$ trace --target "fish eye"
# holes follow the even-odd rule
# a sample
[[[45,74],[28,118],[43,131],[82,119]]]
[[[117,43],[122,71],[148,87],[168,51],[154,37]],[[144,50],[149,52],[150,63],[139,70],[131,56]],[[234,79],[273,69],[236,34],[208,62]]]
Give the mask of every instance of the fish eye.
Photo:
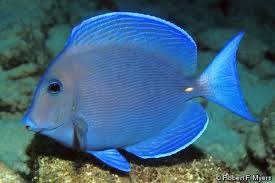
[[[55,80],[52,80],[50,81],[47,89],[49,93],[53,94],[57,94],[61,91],[62,85],[60,81],[53,79]]]

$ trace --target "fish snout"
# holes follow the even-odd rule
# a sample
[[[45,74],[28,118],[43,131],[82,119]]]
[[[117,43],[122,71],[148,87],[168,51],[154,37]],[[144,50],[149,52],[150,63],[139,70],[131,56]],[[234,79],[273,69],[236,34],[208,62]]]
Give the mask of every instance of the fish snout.
[[[36,124],[32,121],[28,115],[26,114],[23,118],[23,122],[25,126],[26,129],[30,131],[38,132],[42,130],[38,128],[37,128]]]

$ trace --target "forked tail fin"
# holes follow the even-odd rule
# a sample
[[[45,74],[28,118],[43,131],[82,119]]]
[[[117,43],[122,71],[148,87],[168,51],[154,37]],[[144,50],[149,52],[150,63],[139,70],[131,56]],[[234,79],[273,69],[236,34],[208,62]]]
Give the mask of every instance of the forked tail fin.
[[[202,96],[226,108],[244,118],[251,121],[256,122],[256,120],[249,111],[245,103],[242,93],[240,89],[239,79],[237,74],[236,61],[236,54],[238,46],[244,34],[245,33],[241,32],[231,39],[222,50],[215,58],[214,60],[209,66],[202,74],[199,79],[199,83],[203,90]]]

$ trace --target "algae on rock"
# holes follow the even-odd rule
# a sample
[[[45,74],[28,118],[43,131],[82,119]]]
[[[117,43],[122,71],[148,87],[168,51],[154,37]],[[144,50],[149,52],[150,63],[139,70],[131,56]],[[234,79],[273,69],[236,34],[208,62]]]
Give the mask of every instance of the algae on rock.
[[[117,174],[105,169],[103,169],[88,162],[84,163],[81,168],[77,169],[74,167],[74,163],[68,160],[57,158],[43,156],[38,159],[39,172],[37,177],[34,178],[34,181],[39,183],[50,182],[79,182],[79,183],[83,182],[87,183],[94,182],[159,182],[183,182],[188,183],[199,182],[215,182],[217,175],[222,175],[230,172],[228,168],[215,162],[212,157],[208,157],[203,159],[197,160],[190,162],[181,164],[177,164],[170,166],[156,166],[148,167],[141,164],[132,164],[132,170],[129,175]]]
[[[25,180],[24,179],[20,177],[21,176],[17,174],[13,171],[4,165],[5,164],[0,163],[0,183],[25,183]]]
[[[226,174],[234,174],[229,167],[222,163],[203,153],[198,149],[192,146],[172,156],[156,159],[150,159],[144,160],[123,151],[122,152],[125,157],[130,161],[132,169],[129,174],[123,173],[111,168],[92,156],[88,154],[71,150],[60,145],[51,139],[40,135],[36,135],[28,149],[28,154],[31,158],[28,163],[31,169],[31,173],[32,181],[38,183],[56,182],[79,183],[104,182],[120,182],[124,183],[131,182],[181,182],[190,183],[196,182],[200,183],[209,182],[216,182],[216,176]]]

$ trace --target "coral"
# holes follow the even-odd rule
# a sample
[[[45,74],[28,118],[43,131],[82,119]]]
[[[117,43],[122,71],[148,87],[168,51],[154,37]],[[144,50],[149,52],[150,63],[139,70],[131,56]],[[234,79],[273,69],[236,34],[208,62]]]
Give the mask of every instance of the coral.
[[[196,182],[200,183],[205,182],[216,182],[216,176],[226,174],[234,174],[225,164],[213,159],[212,157],[203,155],[198,149],[191,147],[175,155],[164,158],[143,160],[124,152],[121,152],[131,161],[132,170],[128,175],[114,170],[87,154],[72,151],[63,147],[44,137],[37,136],[29,148],[29,153],[32,158],[29,164],[31,164],[33,176],[32,181],[40,183],[51,182],[77,182],[81,183],[98,182],[174,182],[181,182],[190,183]]]
[[[22,178],[17,174],[4,165],[5,164],[0,163],[0,182],[3,183],[25,183],[25,180]]]

